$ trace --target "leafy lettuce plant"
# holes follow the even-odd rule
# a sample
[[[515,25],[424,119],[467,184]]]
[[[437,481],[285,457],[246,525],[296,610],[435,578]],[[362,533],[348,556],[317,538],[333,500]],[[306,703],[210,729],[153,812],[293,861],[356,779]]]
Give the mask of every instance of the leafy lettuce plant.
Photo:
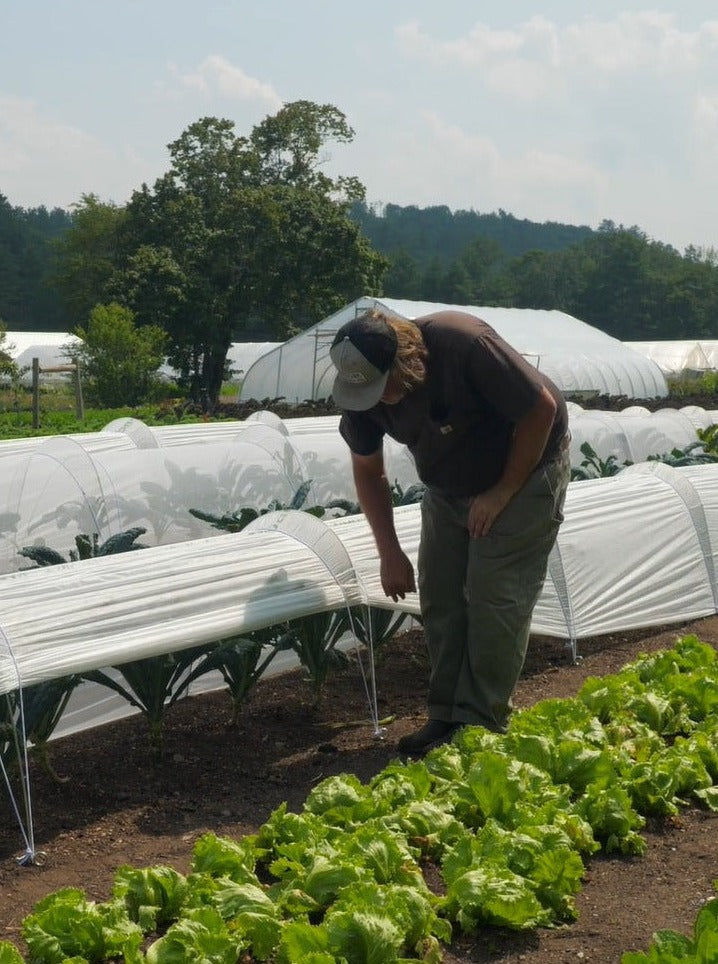
[[[692,938],[672,930],[661,930],[654,934],[652,945],[647,952],[625,952],[621,958],[621,964],[706,964],[718,960],[718,898],[713,898],[700,909],[695,919]]]
[[[186,916],[172,924],[163,936],[157,939],[146,951],[145,960],[146,964],[177,964],[190,961],[205,964],[236,964],[247,945],[246,941],[226,924],[217,911],[209,907],[188,910]]]
[[[23,959],[15,946],[7,941],[0,940],[0,964],[24,964]]]
[[[191,872],[194,877],[226,878],[238,883],[257,882],[255,871],[257,861],[262,852],[257,848],[257,836],[248,836],[236,841],[207,832],[194,845],[191,862]]]
[[[36,905],[32,913],[23,920],[22,933],[30,952],[31,960],[48,964],[65,964],[68,958],[76,958],[80,961],[99,962],[119,958],[127,964],[140,964],[142,959],[140,951],[142,932],[140,926],[130,920],[122,902],[95,903],[87,899],[83,891],[76,888],[65,888],[47,896]]]
[[[640,833],[647,813],[671,813],[690,797],[718,809],[718,721],[705,692],[695,704],[708,707],[699,723],[685,691],[705,680],[718,687],[713,660],[692,670],[689,650],[705,660],[702,650],[689,642],[675,653],[638,660],[612,679],[588,682],[580,699],[548,702],[516,714],[506,735],[469,727],[419,761],[392,763],[365,785],[352,773],[329,777],[313,788],[299,814],[279,806],[255,835],[234,842],[208,833],[197,842],[187,878],[163,866],[145,871],[120,868],[111,902],[96,906],[71,889],[38,905],[34,919],[26,921],[26,940],[34,940],[33,964],[72,964],[108,960],[139,964],[138,933],[151,940],[143,964],[167,964],[187,960],[236,964],[242,956],[291,964],[439,962],[454,925],[465,931],[490,925],[520,929],[571,921],[584,870],[584,858],[597,850],[640,855],[646,846]],[[714,959],[713,909],[701,917],[693,940],[663,931],[646,956],[625,957],[624,964],[663,964]],[[444,879],[445,892],[440,896],[428,890],[420,862],[432,860]],[[678,719],[687,721],[685,734],[674,731]]]
[[[168,923],[178,918],[187,897],[188,887],[186,878],[174,869],[166,866],[159,865],[151,868],[142,869],[123,866],[116,871],[113,888],[113,897],[123,903],[130,919],[138,924],[145,933],[156,930],[159,925]]]

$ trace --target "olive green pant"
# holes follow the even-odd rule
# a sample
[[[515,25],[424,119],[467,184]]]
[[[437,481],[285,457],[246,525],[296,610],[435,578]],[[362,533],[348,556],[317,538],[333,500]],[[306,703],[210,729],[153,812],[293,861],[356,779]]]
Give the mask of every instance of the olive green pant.
[[[470,539],[467,527],[470,499],[454,498],[428,487],[422,499],[422,529],[418,561],[420,605],[431,668],[428,702],[429,717],[443,721],[479,724],[497,732],[505,731],[512,705],[511,698],[523,666],[528,644],[532,614],[545,580],[548,558],[563,517],[563,505],[571,470],[567,449],[558,459],[536,470],[495,521],[489,535]]]

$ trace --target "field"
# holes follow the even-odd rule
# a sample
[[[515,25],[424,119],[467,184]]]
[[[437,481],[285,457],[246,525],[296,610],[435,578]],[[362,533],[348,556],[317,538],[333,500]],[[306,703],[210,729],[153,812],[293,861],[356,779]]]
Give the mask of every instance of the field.
[[[329,775],[350,771],[366,781],[394,758],[397,738],[412,729],[423,716],[427,665],[420,631],[411,631],[390,642],[378,664],[379,715],[393,718],[382,741],[375,738],[369,725],[366,699],[356,665],[331,676],[321,703],[315,707],[306,681],[296,672],[259,683],[236,727],[230,727],[228,697],[220,692],[183,700],[169,712],[162,756],[151,760],[144,723],[136,717],[54,742],[52,763],[66,782],[56,783],[35,766],[32,779],[36,847],[47,854],[44,867],[19,867],[12,858],[24,849],[6,799],[0,801],[0,936],[22,946],[20,923],[41,897],[67,885],[84,889],[92,900],[107,900],[115,870],[123,863],[141,867],[164,863],[186,872],[193,844],[206,830],[236,838],[255,830],[283,800],[298,811],[312,786]],[[476,962],[543,964],[580,961],[617,964],[623,951],[646,949],[655,930],[666,927],[689,933],[700,904],[713,895],[712,881],[718,877],[718,817],[690,808],[676,818],[646,827],[647,853],[642,857],[593,857],[588,863],[576,923],[556,929],[515,932],[489,928],[457,939],[443,956],[448,964]],[[534,636],[516,697],[518,707],[546,698],[573,696],[585,677],[614,673],[641,652],[670,647],[679,635],[691,633],[718,648],[718,616],[691,624],[649,629],[579,642],[580,662],[573,666],[563,642]]]
[[[0,937],[23,947],[20,923],[42,897],[63,887],[80,887],[94,901],[108,899],[115,870],[124,863],[142,867],[165,863],[186,872],[194,842],[208,831],[236,838],[255,831],[283,801],[299,811],[311,788],[328,775],[350,772],[367,781],[396,756],[396,740],[422,721],[428,668],[420,631],[410,632],[389,643],[378,664],[379,714],[390,719],[384,739],[375,738],[368,723],[368,710],[358,668],[354,665],[331,677],[318,706],[299,671],[260,683],[235,726],[231,726],[229,700],[222,692],[184,700],[169,711],[162,754],[152,758],[143,721],[136,717],[54,742],[51,761],[63,782],[55,781],[34,762],[31,783],[36,848],[46,855],[43,866],[20,867],[14,859],[25,848],[6,794],[0,795]],[[668,927],[688,934],[701,904],[714,895],[713,881],[718,879],[718,816],[691,807],[670,820],[650,822],[646,829],[647,853],[642,857],[597,856],[588,861],[583,888],[577,899],[578,921],[564,928],[515,932],[491,928],[456,938],[443,957],[447,963],[560,964],[576,960],[618,964],[623,951],[646,949],[655,930]],[[545,698],[574,696],[585,677],[614,673],[641,652],[671,646],[679,634],[694,633],[718,649],[717,616],[687,625],[655,627],[579,642],[582,661],[573,666],[561,641],[534,636],[516,697],[517,706],[527,706]],[[696,404],[708,409],[718,408],[714,395],[645,404],[650,408]],[[330,414],[332,408],[310,405],[290,411],[274,406],[281,416]],[[262,405],[223,405],[223,415],[242,419]],[[107,422],[98,423],[62,426],[55,431],[92,431]],[[148,409],[135,415],[151,424],[158,411]],[[18,423],[7,435],[32,434]],[[624,407],[600,399],[593,408]]]

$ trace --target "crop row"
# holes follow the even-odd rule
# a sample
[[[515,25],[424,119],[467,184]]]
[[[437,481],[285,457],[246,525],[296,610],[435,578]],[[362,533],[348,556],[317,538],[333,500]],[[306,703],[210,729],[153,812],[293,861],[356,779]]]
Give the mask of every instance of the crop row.
[[[366,784],[350,773],[331,777],[316,785],[297,814],[280,805],[255,834],[234,841],[207,833],[195,844],[187,876],[167,866],[118,868],[109,901],[92,903],[80,889],[66,888],[43,898],[23,922],[23,936],[34,964],[79,964],[122,960],[128,964],[164,964],[188,960],[236,964],[237,960],[305,964],[387,964],[420,960],[436,964],[454,934],[488,926],[534,928],[572,921],[586,862],[596,851],[643,854],[645,818],[675,814],[687,801],[718,811],[718,661],[715,649],[688,635],[667,651],[643,656],[612,676],[588,679],[574,699],[546,700],[516,713],[504,736],[470,726],[420,761],[391,763]],[[659,956],[671,941],[686,953],[675,961],[702,961],[695,947],[715,947],[716,905],[712,900],[702,910],[693,939],[658,935],[647,955],[626,954],[624,964],[658,964],[675,958]],[[13,945],[0,942],[0,964],[19,964],[23,959]],[[426,880],[440,880],[432,890]]]

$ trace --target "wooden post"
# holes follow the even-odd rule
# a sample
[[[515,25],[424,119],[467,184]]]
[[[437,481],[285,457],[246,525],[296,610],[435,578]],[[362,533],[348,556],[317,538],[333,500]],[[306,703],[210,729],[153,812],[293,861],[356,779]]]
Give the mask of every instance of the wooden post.
[[[76,362],[74,364],[76,408],[76,416],[79,422],[84,420],[84,404],[82,388],[80,365]]]
[[[33,395],[32,406],[33,429],[39,429],[39,375],[41,371],[47,373],[60,373],[65,372],[73,374],[74,378],[76,410],[76,416],[79,421],[84,420],[84,403],[82,390],[80,366],[76,363],[68,365],[42,368],[40,367],[38,358],[32,358],[32,391]]]
[[[39,358],[33,356],[32,363],[32,425],[33,429],[39,429],[39,375],[40,369],[39,362]]]

